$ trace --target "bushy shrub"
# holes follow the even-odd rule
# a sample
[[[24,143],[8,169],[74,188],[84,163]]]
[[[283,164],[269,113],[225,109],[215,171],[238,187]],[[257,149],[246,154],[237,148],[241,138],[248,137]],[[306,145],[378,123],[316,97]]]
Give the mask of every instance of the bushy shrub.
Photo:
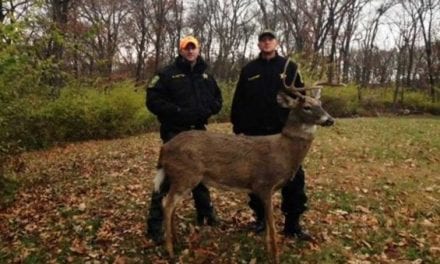
[[[46,107],[42,111],[44,119],[51,120],[54,127],[62,128],[63,136],[61,141],[95,138],[113,138],[140,132],[147,128],[151,125],[153,118],[147,111],[145,107],[145,96],[143,92],[136,92],[132,83],[128,82],[124,82],[116,85],[110,88],[105,92],[100,92],[95,89],[71,90],[67,89],[62,93],[61,97]]]
[[[106,94],[99,94],[95,92],[91,95],[91,105],[89,105],[88,116],[92,137],[116,137],[140,132],[152,125],[154,118],[147,110],[145,106],[145,95],[144,91],[138,92],[135,91],[133,84],[127,82],[119,84],[113,88]]]
[[[221,90],[223,101],[223,105],[221,111],[215,116],[211,119],[219,122],[228,122],[230,118],[230,114],[232,102],[232,99],[235,91],[236,83],[234,82],[222,82],[218,84]]]
[[[105,138],[114,138],[141,132],[156,125],[154,116],[145,109],[145,93],[141,91],[135,91],[134,85],[129,82],[122,82],[110,88],[105,92],[99,91],[95,88],[73,87],[67,87],[62,90],[60,96],[56,99],[43,99],[36,97],[27,97],[9,102],[9,112],[4,114],[11,130],[3,129],[2,133],[8,133],[8,141],[15,141],[27,148],[38,148],[48,146],[58,142]]]
[[[411,110],[411,111],[426,112],[436,115],[440,115],[440,102],[432,102],[431,98],[427,95],[419,92],[411,91],[409,91],[405,93],[404,97],[404,101],[401,108],[405,108]]]
[[[432,102],[429,96],[421,92],[411,91],[405,91],[403,102],[395,105],[393,101],[393,96],[394,90],[390,88],[362,88],[361,92],[362,96],[361,102],[359,101],[358,94],[358,87],[355,85],[349,85],[345,87],[324,89],[322,99],[324,107],[328,110],[328,112],[336,117],[346,117],[355,115],[366,116],[376,115],[379,113],[393,112],[399,109],[406,109],[410,111],[410,113],[429,113],[437,115],[440,114],[440,102]]]
[[[324,89],[322,91],[322,100],[324,108],[334,117],[345,117],[352,116],[358,114],[361,109],[360,108],[359,102],[357,94],[357,87],[354,85],[349,85],[345,87],[339,87]]]
[[[22,146],[27,144],[28,138],[28,124],[33,121],[30,119],[35,107],[39,105],[40,97],[44,97],[48,92],[48,88],[41,81],[46,69],[52,66],[50,60],[40,59],[36,55],[35,49],[24,41],[24,31],[25,25],[21,22],[10,24],[0,24],[0,38],[4,41],[0,41],[0,146],[0,156],[20,152]]]

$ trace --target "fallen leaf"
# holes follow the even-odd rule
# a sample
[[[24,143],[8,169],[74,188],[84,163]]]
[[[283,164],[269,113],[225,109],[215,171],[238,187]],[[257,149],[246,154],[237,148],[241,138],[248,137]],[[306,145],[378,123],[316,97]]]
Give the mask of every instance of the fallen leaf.
[[[117,256],[114,261],[113,264],[125,264],[126,262],[125,258],[121,256]]]
[[[73,241],[73,245],[69,248],[72,252],[83,255],[84,254],[87,252],[87,248],[86,247],[85,242],[78,239],[76,239]]]
[[[86,208],[86,204],[85,203],[81,203],[80,205],[79,203],[78,209],[83,212],[83,210],[84,212]]]

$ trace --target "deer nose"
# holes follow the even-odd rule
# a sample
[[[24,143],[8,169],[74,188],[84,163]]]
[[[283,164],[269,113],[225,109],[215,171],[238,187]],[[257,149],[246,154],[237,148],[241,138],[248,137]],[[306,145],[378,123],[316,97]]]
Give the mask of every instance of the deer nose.
[[[334,119],[330,117],[322,123],[322,126],[332,126],[334,123]]]

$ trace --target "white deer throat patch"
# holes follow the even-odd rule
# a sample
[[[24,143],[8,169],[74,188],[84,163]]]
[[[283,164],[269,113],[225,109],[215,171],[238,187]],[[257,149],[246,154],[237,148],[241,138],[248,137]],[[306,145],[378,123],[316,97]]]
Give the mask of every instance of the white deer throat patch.
[[[312,125],[304,124],[302,126],[301,124],[301,129],[304,133],[311,134],[313,135],[316,131],[316,125]]]

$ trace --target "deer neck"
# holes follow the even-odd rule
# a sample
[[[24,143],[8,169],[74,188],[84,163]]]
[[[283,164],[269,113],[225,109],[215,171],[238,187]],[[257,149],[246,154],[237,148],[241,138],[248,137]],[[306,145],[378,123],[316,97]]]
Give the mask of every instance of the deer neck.
[[[281,134],[285,137],[286,137],[293,140],[309,141],[309,142],[313,141],[315,132],[316,132],[316,125],[311,124],[297,123],[290,123],[292,124],[287,124],[283,129]]]
[[[282,155],[286,157],[286,160],[285,160],[290,172],[296,171],[302,163],[311,145],[314,138],[314,134],[316,129],[316,125],[309,125],[298,123],[288,123],[283,129],[281,133],[280,141],[282,146],[280,147],[283,151]],[[289,173],[285,174],[291,179],[295,176],[295,173]],[[285,178],[283,183],[289,179]]]

